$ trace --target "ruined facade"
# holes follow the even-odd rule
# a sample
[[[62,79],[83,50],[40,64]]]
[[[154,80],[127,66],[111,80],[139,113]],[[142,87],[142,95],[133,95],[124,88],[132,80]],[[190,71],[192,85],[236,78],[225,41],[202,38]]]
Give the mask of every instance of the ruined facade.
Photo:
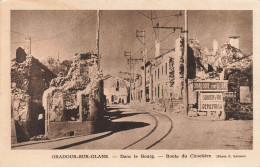
[[[44,111],[42,103],[42,97],[43,93],[49,86],[51,80],[56,77],[47,67],[42,64],[35,58],[31,55],[26,54],[22,48],[18,48],[16,53],[16,57],[11,66],[11,84],[12,82],[11,91],[11,100],[12,108],[11,106],[12,113],[11,115],[14,120],[18,142],[28,140],[32,137],[44,133]]]
[[[230,44],[224,44],[219,47],[216,51],[205,53],[207,52],[200,51],[198,55],[202,63],[207,69],[208,72],[203,75],[197,75],[193,81],[190,81],[190,83],[194,81],[203,82],[214,81],[215,83],[220,82],[226,82],[225,91],[222,91],[222,96],[224,103],[225,116],[221,117],[224,119],[234,118],[235,119],[252,119],[252,110],[253,112],[252,103],[253,96],[252,94],[253,90],[252,89],[253,85],[252,78],[253,80],[252,65],[252,55],[247,55],[242,52],[239,48],[239,40],[231,38]],[[191,97],[196,97],[193,92],[194,88],[190,88],[189,91]],[[193,105],[194,104],[198,105],[198,100],[191,100]],[[216,41],[213,41],[213,49],[216,45]],[[195,47],[192,49],[196,49],[199,47]],[[193,86],[191,83],[191,87]]]
[[[171,108],[175,107],[174,111],[180,112],[183,107],[182,103],[183,95],[183,89],[184,77],[183,79],[184,71],[183,73],[184,68],[183,63],[184,63],[183,58],[183,38],[180,37],[176,39],[175,48],[165,53],[158,56],[158,54],[153,60],[146,62],[146,83],[145,96],[146,102],[157,103],[170,110],[174,110]],[[195,78],[197,70],[195,69],[204,70],[200,68],[202,65],[196,58],[192,48],[189,47],[188,52],[188,78]],[[133,89],[137,89],[138,97],[136,101],[141,101],[140,98],[143,99],[143,90],[144,90],[142,82],[144,82],[144,68],[141,68],[142,70],[140,77],[140,79],[136,77],[135,86]],[[156,43],[156,46],[159,47],[158,43]],[[161,48],[157,48],[157,53],[159,49]]]
[[[61,75],[51,81],[50,88],[44,92],[43,99],[45,112],[47,116],[45,122],[45,133],[48,138],[54,138],[64,136],[82,134],[91,133],[92,128],[90,127],[94,124],[87,124],[91,121],[97,121],[104,118],[105,99],[103,87],[102,73],[99,71],[97,63],[97,55],[90,53],[85,54],[75,54],[73,62],[69,71],[66,76]],[[68,126],[70,128],[63,128],[64,126]],[[71,124],[74,126],[70,126],[66,124]],[[81,122],[88,122],[86,123],[79,123]],[[59,131],[63,131],[59,133]]]
[[[188,75],[188,100],[190,112],[196,111],[195,116],[198,111],[203,111],[199,114],[213,114],[213,117],[220,119],[226,119],[230,116],[229,112],[235,112],[252,113],[252,55],[247,55],[237,48],[235,46],[239,45],[239,41],[231,39],[230,44],[224,44],[219,47],[218,41],[214,40],[212,50],[206,49],[202,49],[198,40],[196,39],[189,39],[188,44],[188,55],[187,59]],[[140,78],[136,78],[133,90],[137,90],[138,98],[134,101],[143,101],[141,99],[145,98],[146,102],[155,103],[170,111],[179,112],[183,112],[184,108],[183,106],[184,72],[183,59],[184,51],[183,38],[180,37],[175,40],[175,48],[163,54],[158,55],[158,50],[160,50],[158,43],[156,41],[156,57],[152,60],[147,62],[146,67],[146,79],[145,96],[143,97],[144,88],[142,82],[144,82],[144,68],[141,67]],[[204,102],[201,98],[208,97],[208,101],[204,99]],[[252,116],[246,116],[251,119]],[[227,114],[223,113],[227,110]],[[213,100],[217,97],[217,100]],[[209,100],[211,97],[212,101]],[[207,113],[206,111],[211,111]]]

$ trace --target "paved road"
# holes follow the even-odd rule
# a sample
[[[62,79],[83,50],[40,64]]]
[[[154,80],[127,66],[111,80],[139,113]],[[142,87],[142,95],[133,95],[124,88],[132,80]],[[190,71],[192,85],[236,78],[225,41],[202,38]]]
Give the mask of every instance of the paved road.
[[[228,149],[233,150],[244,149],[242,150],[252,149],[253,141],[253,122],[244,120],[220,121],[213,121],[200,117],[195,118],[186,116],[183,114],[178,114],[171,111],[164,112],[152,109],[148,106],[126,105],[114,105],[109,107],[109,113],[112,123],[109,131],[105,131],[100,133],[85,136],[71,137],[64,138],[48,141],[32,142],[22,143],[12,149],[73,149],[77,150],[82,149],[136,149],[140,150],[147,149],[182,150],[188,149],[191,150],[210,150],[221,149],[226,150]]]

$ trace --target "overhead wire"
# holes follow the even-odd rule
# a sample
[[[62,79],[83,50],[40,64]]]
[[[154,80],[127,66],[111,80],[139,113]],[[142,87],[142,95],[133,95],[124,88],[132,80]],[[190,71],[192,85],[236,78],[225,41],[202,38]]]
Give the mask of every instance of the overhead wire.
[[[175,32],[172,32],[170,33],[165,37],[161,40],[158,42],[163,42],[165,40],[171,35]]]
[[[136,11],[142,15],[150,20],[151,18],[148,16],[147,16],[143,13],[137,10]]]
[[[175,16],[173,15],[169,15],[165,16],[160,16],[155,19],[157,19],[162,18]]]
[[[158,24],[159,22],[156,11],[155,10],[155,15],[157,22]],[[158,40],[160,36],[160,32],[158,28],[157,33],[158,31],[157,38]]]
[[[142,25],[138,28],[136,28],[142,30],[149,22],[148,20],[146,23]]]
[[[136,11],[145,17],[146,18],[150,20],[151,22],[152,27],[154,35],[155,35],[155,38],[159,40],[160,35],[167,33],[167,31],[161,34],[160,33],[159,29],[158,31],[158,35],[157,32],[154,27],[154,21],[152,20],[157,20],[157,23],[159,23],[159,18],[172,17],[177,15],[175,14],[161,16],[157,17],[159,16],[157,14],[155,10],[155,18],[153,18],[153,13],[151,10],[151,15],[150,17],[139,11]],[[164,38],[159,41],[160,42],[161,42],[165,41],[168,37],[174,33],[175,32],[171,32],[164,37]],[[143,51],[143,45],[139,50],[135,52],[134,56],[138,54],[142,49]],[[171,21],[167,21],[167,22],[163,24],[163,26],[167,26]],[[150,52],[155,46],[154,45],[146,52]],[[148,40],[145,42],[148,43],[151,39],[151,35]],[[178,22],[178,16],[177,19],[177,27],[179,23]],[[145,25],[147,25],[146,23]]]
[[[60,38],[64,37],[64,36],[80,27],[82,25],[88,22],[91,17],[92,17],[94,16],[90,16],[86,18],[79,23],[77,24],[73,24],[76,26],[71,25],[73,26],[69,26],[73,28],[69,29],[68,29],[51,37],[44,38],[42,37],[38,37],[26,35],[22,33],[15,31],[11,31],[11,32],[27,37],[38,39],[39,40],[32,40],[31,42],[41,41],[46,40]]]
[[[133,55],[133,57],[137,55],[139,53],[144,49],[144,45],[142,45]],[[152,39],[153,31],[149,36],[150,37],[146,40],[146,44],[147,43]]]

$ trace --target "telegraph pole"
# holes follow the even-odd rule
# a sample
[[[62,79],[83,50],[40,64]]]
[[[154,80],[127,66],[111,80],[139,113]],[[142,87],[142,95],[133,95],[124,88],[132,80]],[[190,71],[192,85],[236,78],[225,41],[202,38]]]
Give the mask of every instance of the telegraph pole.
[[[156,27],[152,27],[154,28],[167,29],[172,29],[175,34],[176,29],[177,30],[181,30],[181,33],[184,33],[184,95],[183,100],[185,113],[188,114],[188,88],[187,65],[187,58],[188,40],[188,17],[187,10],[185,10],[185,25],[183,29],[183,27],[179,27],[178,25],[174,27],[165,27],[161,26],[161,28],[158,23]],[[181,11],[174,15],[178,18],[178,17],[183,15]]]
[[[134,86],[135,84],[135,74],[132,64],[133,66],[133,61],[141,61],[139,60],[143,61],[143,59],[139,59],[133,58],[132,59],[131,52],[124,51],[124,55],[127,59],[129,64],[130,80],[130,97],[131,101],[133,97],[132,88],[132,79],[134,82]],[[133,77],[134,79],[131,78]],[[127,58],[128,57],[130,58]]]
[[[127,59],[129,64],[129,68],[130,80],[130,104],[132,101],[132,77],[131,70],[132,66],[131,68],[132,63],[131,52],[128,52],[124,51],[124,55],[125,57],[129,57],[129,59]]]
[[[184,43],[185,43],[184,46],[185,47],[184,50],[184,98],[183,96],[184,104],[184,108],[187,115],[188,113],[188,79],[187,74],[188,74],[187,70],[187,66],[188,60],[187,62],[188,57],[187,53],[188,49],[188,21],[187,10],[185,10],[185,22]]]
[[[100,65],[101,59],[99,51],[99,43],[100,33],[99,35],[100,29],[100,12],[101,11],[97,10],[97,18],[96,33],[96,50],[98,62],[98,69],[100,69]]]
[[[143,49],[144,59],[144,95],[145,105],[146,103],[146,70],[147,56],[147,51],[146,46],[144,50]]]
[[[146,66],[147,56],[147,52],[145,40],[145,31],[142,31],[136,30],[136,36],[140,42],[144,45],[145,49],[141,52],[143,52],[143,57],[144,61],[143,59],[144,65],[144,76],[143,91],[143,98],[146,105]],[[142,40],[139,39],[142,38]]]

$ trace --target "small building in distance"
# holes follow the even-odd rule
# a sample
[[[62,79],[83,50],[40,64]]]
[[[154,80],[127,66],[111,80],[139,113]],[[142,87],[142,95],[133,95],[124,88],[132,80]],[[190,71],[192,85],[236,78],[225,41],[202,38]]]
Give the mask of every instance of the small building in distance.
[[[110,76],[112,75],[108,75],[103,78],[104,84],[104,93],[106,96],[106,100],[107,104],[125,104],[129,103],[130,99],[129,92],[129,81],[126,80],[118,77]]]

